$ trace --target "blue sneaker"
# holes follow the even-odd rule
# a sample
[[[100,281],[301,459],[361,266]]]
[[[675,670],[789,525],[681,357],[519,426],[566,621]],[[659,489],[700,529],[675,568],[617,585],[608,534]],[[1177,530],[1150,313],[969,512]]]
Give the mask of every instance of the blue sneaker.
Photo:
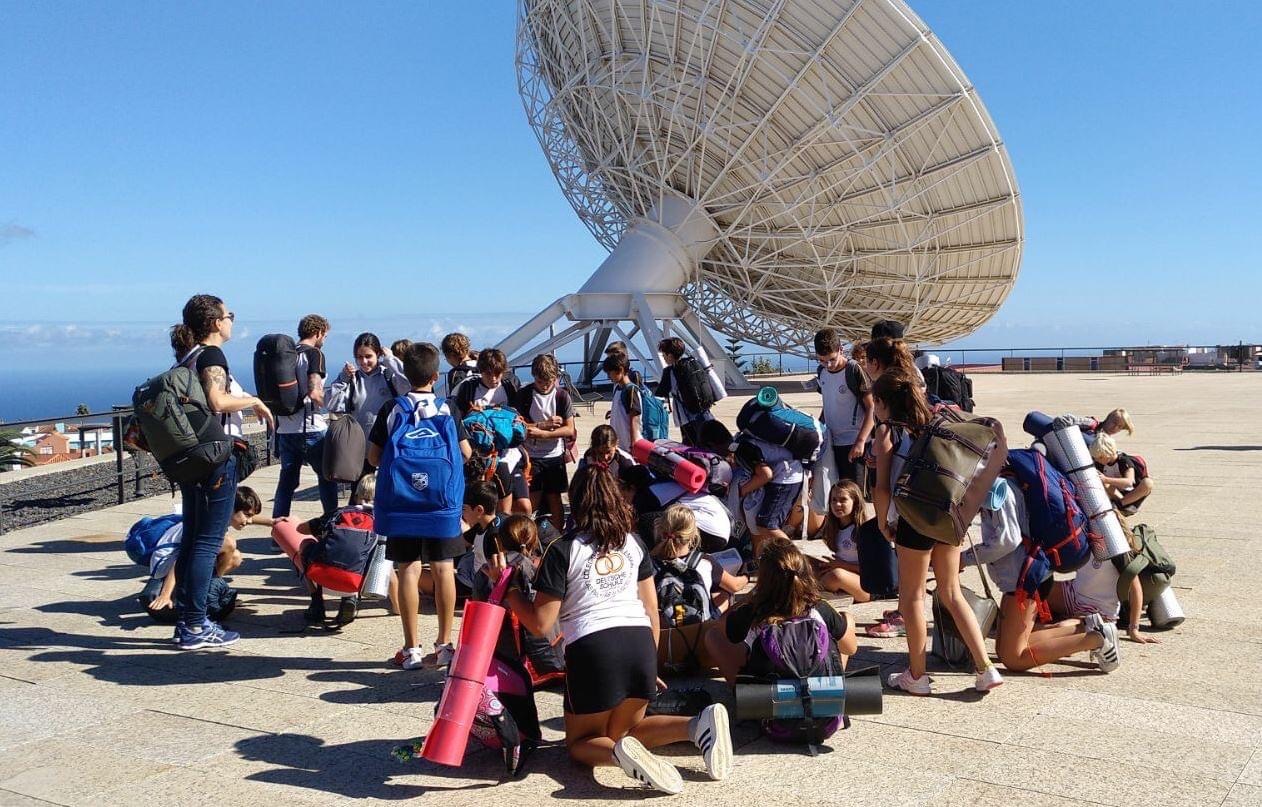
[[[203,621],[202,630],[195,632],[182,625],[178,627],[180,637],[178,647],[182,650],[194,650],[206,647],[225,647],[235,643],[241,636],[236,632],[227,630],[208,619]]]

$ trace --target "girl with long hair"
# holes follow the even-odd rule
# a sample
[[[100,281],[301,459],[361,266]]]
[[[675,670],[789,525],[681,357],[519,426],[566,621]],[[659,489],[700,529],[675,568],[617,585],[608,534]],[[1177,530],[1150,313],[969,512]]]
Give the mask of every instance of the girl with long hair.
[[[690,740],[703,752],[707,773],[717,781],[729,776],[733,762],[728,716],[722,704],[711,705],[695,718],[646,714],[647,705],[657,691],[656,654],[659,620],[650,553],[633,532],[634,516],[609,471],[593,464],[575,483],[582,488],[574,512],[574,530],[548,547],[536,576],[534,602],[510,585],[505,602],[532,633],[545,636],[558,621],[566,638],[566,687],[564,713],[566,744],[572,759],[587,766],[617,766],[639,782],[666,793],[681,793],[683,785],[679,772],[670,762],[651,753],[649,748]],[[507,569],[505,558],[498,554],[488,562],[487,575],[495,583]]]

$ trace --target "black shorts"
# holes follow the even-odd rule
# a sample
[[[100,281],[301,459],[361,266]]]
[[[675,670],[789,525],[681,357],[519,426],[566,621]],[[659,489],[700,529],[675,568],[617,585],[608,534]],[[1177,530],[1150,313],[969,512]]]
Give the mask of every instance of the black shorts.
[[[565,458],[561,456],[546,458],[531,458],[532,471],[529,488],[531,493],[560,494],[567,492],[569,483]]]
[[[416,537],[387,537],[386,548],[386,559],[398,563],[452,561],[468,551],[468,544],[461,535],[456,537],[443,539]]]
[[[646,626],[608,628],[588,635],[566,646],[566,690],[564,698],[564,712],[571,714],[592,714],[609,711],[628,699],[651,700],[657,693],[657,656],[651,629]]]
[[[930,551],[940,542],[921,534],[913,528],[904,520],[900,519],[897,527],[895,545],[917,551]]]

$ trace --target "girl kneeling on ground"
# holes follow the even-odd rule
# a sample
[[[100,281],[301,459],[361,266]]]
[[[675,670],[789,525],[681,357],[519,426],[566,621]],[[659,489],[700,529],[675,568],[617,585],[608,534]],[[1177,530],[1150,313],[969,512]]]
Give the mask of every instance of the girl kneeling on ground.
[[[530,632],[545,636],[559,620],[566,642],[567,687],[564,700],[565,742],[573,760],[588,766],[618,766],[635,780],[665,793],[682,793],[683,779],[671,763],[651,753],[648,748],[691,740],[702,752],[709,777],[720,781],[730,774],[733,762],[728,716],[722,704],[711,705],[695,718],[646,714],[647,703],[657,692],[656,653],[659,619],[652,567],[647,550],[633,532],[634,517],[610,472],[595,465],[574,482],[581,488],[573,511],[575,530],[548,546],[535,581],[536,597],[532,603],[511,586],[504,600]],[[488,563],[487,574],[494,583],[506,569],[505,557],[497,553]]]
[[[1054,581],[1050,572],[1040,585],[1037,597],[1017,597],[1016,590],[1027,555],[1023,545],[1022,536],[1027,517],[1023,498],[1012,484],[1001,477],[992,489],[991,496],[981,509],[981,541],[976,548],[976,560],[985,565],[992,580],[1002,592],[996,650],[1002,664],[1011,671],[1026,671],[1081,652],[1090,652],[1092,660],[1106,673],[1117,668],[1119,661],[1116,631],[1111,624],[1071,617],[1050,625],[1037,626],[1038,603],[1051,598]],[[973,561],[972,553],[965,553],[962,560],[966,563]]]
[[[1004,679],[990,661],[975,615],[962,595],[959,579],[961,548],[937,541],[916,531],[905,520],[899,519],[896,527],[884,517],[877,519],[884,534],[896,544],[899,572],[899,612],[904,620],[908,649],[908,669],[888,675],[887,685],[917,695],[931,695],[931,683],[926,673],[927,622],[925,616],[924,599],[929,567],[933,568],[942,604],[951,615],[974,661],[976,673],[974,688],[982,693],[1001,685]],[[875,440],[877,479],[874,494],[877,514],[889,514],[895,479],[894,458],[933,418],[921,380],[902,370],[892,369],[882,374],[873,385],[874,409],[879,424]]]
[[[773,539],[767,542],[759,559],[759,574],[749,601],[731,609],[721,620],[722,629],[711,630],[705,637],[706,649],[729,685],[735,685],[738,676],[774,677],[774,666],[757,638],[761,628],[767,625],[808,616],[823,623],[834,644],[829,649],[835,669],[844,669],[846,660],[858,650],[853,621],[847,615],[837,612],[829,603],[821,599],[809,561],[789,540]]]

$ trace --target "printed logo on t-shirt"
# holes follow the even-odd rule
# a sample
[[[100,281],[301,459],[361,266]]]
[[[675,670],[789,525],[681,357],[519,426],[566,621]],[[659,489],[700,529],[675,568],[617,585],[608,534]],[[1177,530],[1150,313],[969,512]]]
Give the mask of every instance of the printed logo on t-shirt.
[[[582,579],[585,588],[593,595],[604,598],[615,597],[626,589],[633,581],[628,579],[634,571],[628,563],[623,552],[614,552],[609,554],[592,556],[584,565]]]
[[[414,472],[411,476],[411,483],[414,489],[418,491],[423,491],[428,488],[429,480],[429,476],[427,472]]]

